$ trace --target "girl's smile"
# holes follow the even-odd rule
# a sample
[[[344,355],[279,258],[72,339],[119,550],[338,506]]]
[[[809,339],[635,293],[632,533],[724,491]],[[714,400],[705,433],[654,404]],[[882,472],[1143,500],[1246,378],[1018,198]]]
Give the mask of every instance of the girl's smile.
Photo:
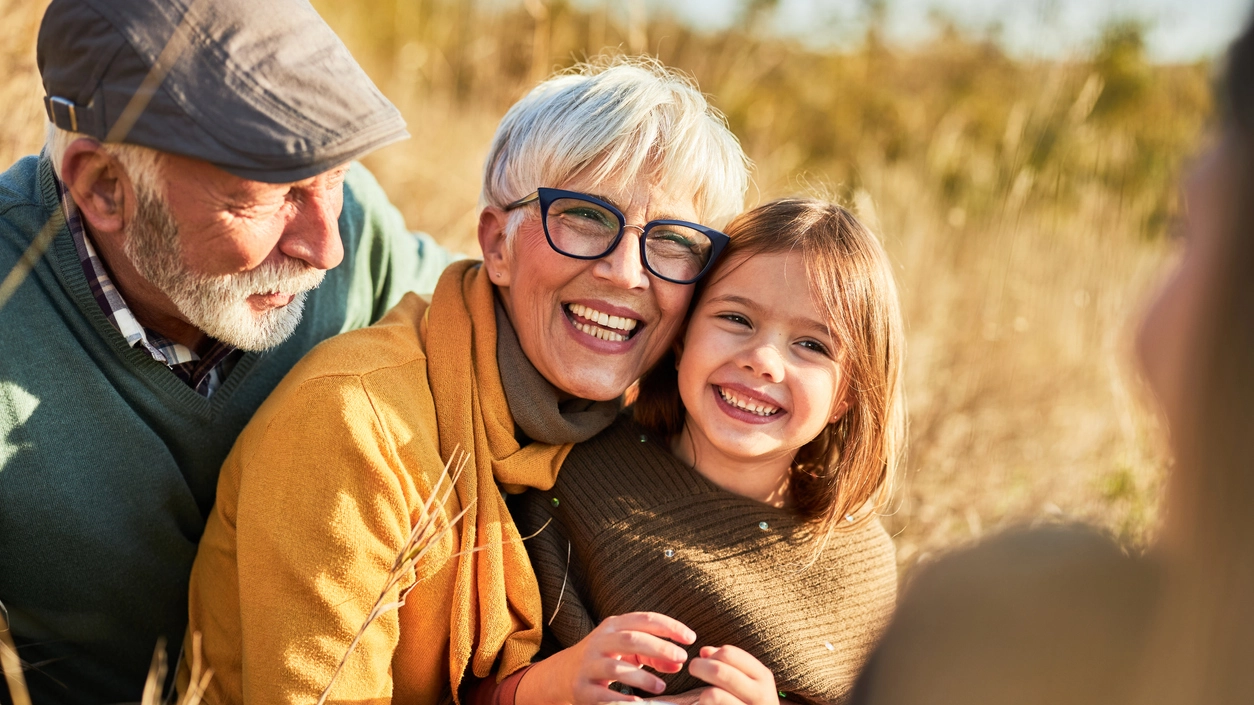
[[[687,416],[684,428],[674,444],[675,452],[715,483],[728,488],[762,485],[748,496],[769,496],[786,482],[793,456],[845,410],[839,346],[814,302],[803,256],[795,251],[740,256],[719,267],[723,274],[708,284],[693,313],[678,358],[678,385]]]

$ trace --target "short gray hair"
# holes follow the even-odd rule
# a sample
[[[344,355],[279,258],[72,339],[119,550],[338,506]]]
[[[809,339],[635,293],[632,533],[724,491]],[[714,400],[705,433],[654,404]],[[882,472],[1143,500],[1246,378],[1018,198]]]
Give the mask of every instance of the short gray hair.
[[[117,160],[128,174],[134,188],[140,192],[156,196],[164,193],[161,177],[161,152],[147,147],[123,143],[101,143],[104,151]],[[54,171],[58,179],[62,179],[62,164],[67,147],[77,139],[87,139],[98,142],[94,137],[60,128],[50,122],[47,125],[44,152],[50,160]]]
[[[507,112],[497,129],[485,165],[482,199],[485,205],[502,207],[542,186],[556,187],[585,170],[594,180],[630,181],[645,174],[656,177],[663,188],[693,195],[699,218],[712,227],[721,227],[741,210],[748,185],[749,161],[722,114],[709,104],[693,82],[655,60],[644,58],[616,58],[581,64],[536,86]]]

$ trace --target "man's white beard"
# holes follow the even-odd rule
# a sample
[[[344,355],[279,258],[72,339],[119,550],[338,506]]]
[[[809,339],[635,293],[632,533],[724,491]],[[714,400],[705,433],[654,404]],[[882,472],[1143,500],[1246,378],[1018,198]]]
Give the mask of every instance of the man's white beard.
[[[277,346],[292,334],[300,322],[307,293],[321,283],[326,272],[290,257],[275,265],[264,264],[246,272],[216,276],[208,276],[190,271],[184,263],[179,249],[177,227],[165,206],[151,194],[138,190],[135,217],[127,230],[124,252],[138,272],[170,298],[181,314],[192,324],[212,338],[247,351],[259,351]],[[247,300],[250,295],[270,293],[294,294],[293,300],[285,306],[257,313]]]

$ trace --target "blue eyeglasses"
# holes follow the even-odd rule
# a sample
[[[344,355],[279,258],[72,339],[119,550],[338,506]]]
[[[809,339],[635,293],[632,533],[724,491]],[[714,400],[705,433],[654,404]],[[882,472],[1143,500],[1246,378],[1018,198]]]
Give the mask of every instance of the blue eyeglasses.
[[[545,236],[553,250],[565,256],[585,260],[599,259],[609,254],[619,245],[626,228],[640,229],[640,248],[642,263],[647,270],[661,279],[678,284],[692,284],[704,276],[730,241],[727,235],[706,226],[679,220],[655,220],[642,225],[627,225],[623,213],[610,203],[583,193],[550,188],[540,188],[535,192],[506,206],[506,212],[539,201]]]

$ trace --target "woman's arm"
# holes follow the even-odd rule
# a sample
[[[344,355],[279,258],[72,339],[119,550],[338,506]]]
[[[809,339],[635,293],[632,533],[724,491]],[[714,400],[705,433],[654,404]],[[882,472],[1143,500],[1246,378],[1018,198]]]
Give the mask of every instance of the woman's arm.
[[[265,426],[250,425],[228,459],[215,511],[192,576],[191,617],[193,628],[202,630],[209,665],[224,670],[217,701],[254,703],[309,703],[320,696],[381,592],[397,554],[411,530],[411,508],[420,492],[401,469],[366,391],[355,376],[317,377],[283,393],[258,421]],[[367,628],[331,692],[335,699],[388,701],[392,691],[391,662],[400,635],[396,610],[383,614]]]

